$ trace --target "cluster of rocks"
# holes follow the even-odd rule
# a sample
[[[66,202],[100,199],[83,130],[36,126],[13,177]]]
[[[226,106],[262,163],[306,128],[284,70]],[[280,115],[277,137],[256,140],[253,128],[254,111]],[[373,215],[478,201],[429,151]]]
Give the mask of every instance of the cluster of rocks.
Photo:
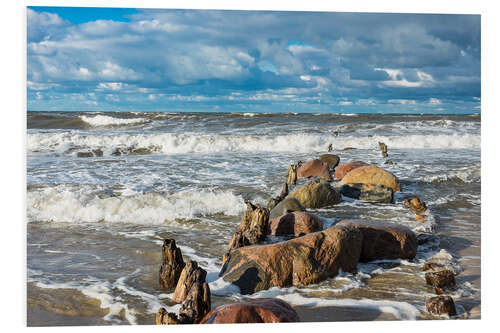
[[[266,207],[247,202],[247,208],[222,260],[222,266],[219,276],[225,281],[238,286],[242,294],[249,294],[275,287],[303,286],[317,283],[337,275],[341,271],[355,273],[359,262],[388,259],[414,259],[419,242],[415,233],[405,226],[392,223],[355,220],[343,220],[325,230],[322,218],[306,210],[332,206],[341,202],[342,196],[375,203],[394,203],[394,193],[402,190],[397,177],[387,170],[361,161],[339,164],[340,158],[333,154],[323,154],[319,158],[290,165],[280,195],[271,199]],[[168,289],[175,288],[173,302],[182,303],[179,315],[167,312],[163,307],[157,312],[157,324],[212,323],[269,322],[290,322],[299,321],[298,315],[288,303],[275,299],[263,299],[226,305],[210,310],[210,288],[205,281],[206,272],[191,261],[185,264],[174,240],[165,240],[163,247],[163,260],[160,270],[160,287]],[[427,283],[433,285],[438,296],[427,301],[427,311],[436,314],[447,313],[453,316],[455,307],[450,296],[442,296],[454,283],[454,276],[436,263],[429,262],[425,267]],[[404,200],[404,205],[423,218],[427,207],[418,197]],[[297,184],[297,179],[308,179],[305,183],[290,193],[289,189]],[[268,240],[268,236],[286,236],[284,240],[273,243]],[[379,143],[384,158],[388,157],[386,144]]]

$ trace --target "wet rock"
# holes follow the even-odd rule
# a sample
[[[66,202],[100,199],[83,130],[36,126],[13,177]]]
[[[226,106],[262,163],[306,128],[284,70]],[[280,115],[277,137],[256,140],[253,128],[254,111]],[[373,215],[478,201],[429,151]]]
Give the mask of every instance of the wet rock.
[[[456,309],[455,304],[451,296],[436,296],[428,299],[426,303],[426,309],[429,313],[437,315],[446,314],[450,316],[456,316]]]
[[[340,160],[339,156],[332,154],[324,154],[319,157],[320,158],[318,159],[325,163],[326,163],[329,169],[333,169],[338,165]]]
[[[439,239],[434,234],[422,233],[417,236],[418,244],[418,245],[422,245],[427,244],[431,242],[434,242]]]
[[[383,163],[386,165],[393,165],[394,164],[392,160],[388,160]]]
[[[167,312],[165,308],[161,307],[158,311],[156,315],[156,325],[170,325],[185,324],[189,323],[189,318],[185,318],[174,313],[171,313]]]
[[[92,157],[95,155],[91,152],[78,152],[77,155],[77,157],[81,158],[85,158]]]
[[[427,262],[425,263],[424,264],[422,270],[424,271],[433,270],[431,271],[436,271],[443,270],[446,266],[442,264],[439,263]]]
[[[207,272],[203,268],[199,267],[196,261],[189,260],[186,264],[180,275],[178,282],[173,295],[172,300],[177,303],[183,303],[192,287],[195,283],[203,284],[205,281]]]
[[[427,209],[425,202],[421,201],[418,197],[414,197],[412,198],[408,198],[404,199],[403,203],[403,207],[411,209],[415,214],[420,215],[424,213]]]
[[[308,234],[314,232],[319,231],[323,229],[323,222],[316,215],[305,212],[299,211],[295,211],[270,220],[269,229],[269,233],[276,236],[285,235],[291,235],[300,236]]]
[[[451,270],[445,269],[446,270],[435,271],[429,272],[425,274],[426,283],[429,285],[434,286],[439,288],[450,287],[454,287],[455,285],[455,281],[454,274]]]
[[[194,283],[189,292],[179,311],[179,315],[185,318],[189,318],[189,321],[193,323],[199,323],[203,318],[211,309],[210,289],[206,282],[202,283]]]
[[[303,207],[308,208],[320,208],[337,204],[341,201],[341,197],[340,193],[335,188],[331,187],[329,183],[323,182],[318,183],[316,182],[309,182],[299,188],[287,197],[294,197],[301,203]]]
[[[305,209],[302,205],[297,198],[288,196],[280,202],[270,211],[270,215],[269,215],[271,219],[276,218],[293,211],[305,211]]]
[[[318,159],[317,159],[306,162],[297,169],[297,178],[306,178],[317,177],[322,180],[328,181],[332,181],[328,166],[327,164]]]
[[[387,150],[387,146],[386,144],[382,142],[378,142],[380,150],[381,150],[382,156],[383,158],[387,158],[388,157]]]
[[[341,268],[343,272],[355,272],[361,252],[362,235],[359,229],[343,227],[331,227],[331,228],[279,243],[243,247],[232,251],[227,261],[223,266],[219,275],[226,281],[238,286],[242,294],[249,294],[276,286],[282,287],[301,286],[320,282],[328,278],[336,276]]]
[[[334,151],[333,150],[333,146],[334,145],[330,144],[328,146],[328,152]]]
[[[294,185],[296,184],[297,178],[297,170],[301,167],[302,163],[303,162],[299,161],[295,164],[290,165],[287,171],[287,183]]]
[[[369,165],[356,168],[347,173],[338,184],[339,186],[343,185],[347,183],[357,183],[372,184],[381,185],[392,188],[396,192],[401,191],[401,186],[397,177],[391,173],[383,169],[373,165]]]
[[[361,161],[355,161],[350,163],[342,164],[340,165],[335,168],[334,177],[332,177],[336,180],[341,180],[347,173],[356,168],[369,165]]]
[[[103,151],[100,149],[94,149],[93,151],[92,149],[92,154],[93,152],[94,156],[98,157],[102,157],[103,155]]]
[[[345,196],[352,198],[370,202],[381,203],[393,203],[393,189],[382,185],[369,184],[357,183],[348,183],[343,185],[340,189],[340,193]]]
[[[282,300],[278,299],[267,299],[257,299],[244,302],[229,304],[220,306],[213,310],[205,316],[201,322],[203,324],[218,324],[241,323],[269,323],[292,322],[299,322],[300,320],[298,315],[294,309],[289,304]]]
[[[247,209],[237,229],[230,242],[228,250],[224,256],[222,262],[225,262],[229,254],[233,249],[258,243],[266,239],[269,228],[269,211],[267,208],[263,208],[258,205],[254,205],[247,201]]]
[[[342,150],[345,151],[354,150],[358,148],[350,147],[346,147]]]
[[[176,247],[175,239],[165,239],[162,246],[162,263],[160,267],[159,276],[159,281],[160,287],[169,290],[174,290],[176,286],[182,271],[185,266],[182,255],[181,250]]]
[[[393,223],[385,222],[380,222],[353,220],[344,220],[337,223],[335,226],[341,226],[359,229],[363,235],[362,252],[360,256],[360,261],[365,262],[374,260],[389,259],[412,259],[415,257],[418,245],[416,236],[411,230],[404,226]]]

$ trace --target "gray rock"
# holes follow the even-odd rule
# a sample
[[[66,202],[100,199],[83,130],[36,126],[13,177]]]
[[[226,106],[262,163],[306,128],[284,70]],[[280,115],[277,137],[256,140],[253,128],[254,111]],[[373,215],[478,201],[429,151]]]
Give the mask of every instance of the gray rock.
[[[298,199],[294,197],[287,197],[284,199],[275,206],[270,212],[269,218],[271,219],[279,217],[286,214],[287,212],[296,211],[305,211],[305,209]]]
[[[370,202],[381,203],[393,203],[394,196],[392,188],[387,187],[382,185],[369,184],[359,183],[348,183],[343,185],[340,189],[340,193],[345,196],[352,198]]]

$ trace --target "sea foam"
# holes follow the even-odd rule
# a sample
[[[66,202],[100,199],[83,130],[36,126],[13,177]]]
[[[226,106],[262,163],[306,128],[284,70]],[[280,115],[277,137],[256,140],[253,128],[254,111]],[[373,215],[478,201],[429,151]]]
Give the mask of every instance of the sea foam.
[[[102,115],[92,116],[87,116],[83,115],[85,116],[80,116],[80,119],[92,126],[112,126],[129,125],[133,125],[145,123],[150,122],[150,120],[145,118],[117,118],[109,116]]]

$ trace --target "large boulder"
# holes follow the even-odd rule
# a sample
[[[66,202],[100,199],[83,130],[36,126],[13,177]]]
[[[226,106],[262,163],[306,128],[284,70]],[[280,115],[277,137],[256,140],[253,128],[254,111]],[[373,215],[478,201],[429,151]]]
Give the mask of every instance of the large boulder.
[[[305,209],[298,199],[294,197],[290,197],[288,196],[277,204],[270,212],[269,217],[272,219],[279,217],[292,211],[305,211]]]
[[[219,275],[226,281],[238,286],[242,294],[249,294],[276,286],[280,287],[301,286],[320,282],[328,278],[336,276],[340,269],[345,272],[355,272],[362,248],[362,234],[359,229],[346,227],[331,227],[331,228],[279,243],[249,246],[236,249],[232,251],[227,261],[223,266]]]
[[[340,226],[359,229],[363,235],[362,251],[360,257],[360,261],[365,262],[374,260],[391,259],[412,259],[415,257],[418,245],[417,238],[414,232],[404,226],[387,222],[362,221],[356,220],[343,220],[334,226]]]
[[[369,165],[356,168],[345,175],[339,183],[338,185],[341,186],[348,183],[353,183],[376,184],[381,185],[392,188],[396,192],[401,191],[401,186],[399,182],[398,178],[391,173],[383,169],[373,165]]]
[[[370,202],[381,203],[393,203],[393,189],[382,185],[369,184],[357,183],[347,183],[342,186],[339,191],[343,195],[352,198]]]
[[[335,168],[334,177],[332,177],[336,180],[341,180],[346,174],[355,169],[359,167],[365,166],[369,165],[364,162],[360,161],[353,161],[353,162],[342,164]]]
[[[303,164],[297,169],[297,178],[306,178],[317,177],[322,180],[329,181],[333,180],[330,174],[329,168],[327,164],[318,159],[314,159]]]
[[[298,315],[294,309],[289,304],[282,300],[278,299],[257,299],[238,303],[223,305],[218,307],[207,314],[200,323],[203,324],[218,324],[241,323],[268,323],[291,322],[299,322],[300,320]]]
[[[290,197],[294,197],[301,203],[303,207],[308,208],[320,208],[337,204],[341,201],[341,197],[340,193],[326,182],[310,182],[302,186],[292,193],[287,196]]]
[[[305,212],[299,211],[295,211],[270,220],[269,229],[269,233],[276,236],[285,235],[293,235],[300,236],[314,232],[319,231],[323,229],[323,223],[318,216]]]
[[[340,160],[339,156],[332,154],[324,154],[319,157],[320,158],[318,159],[327,164],[328,168],[333,169],[338,165]]]

